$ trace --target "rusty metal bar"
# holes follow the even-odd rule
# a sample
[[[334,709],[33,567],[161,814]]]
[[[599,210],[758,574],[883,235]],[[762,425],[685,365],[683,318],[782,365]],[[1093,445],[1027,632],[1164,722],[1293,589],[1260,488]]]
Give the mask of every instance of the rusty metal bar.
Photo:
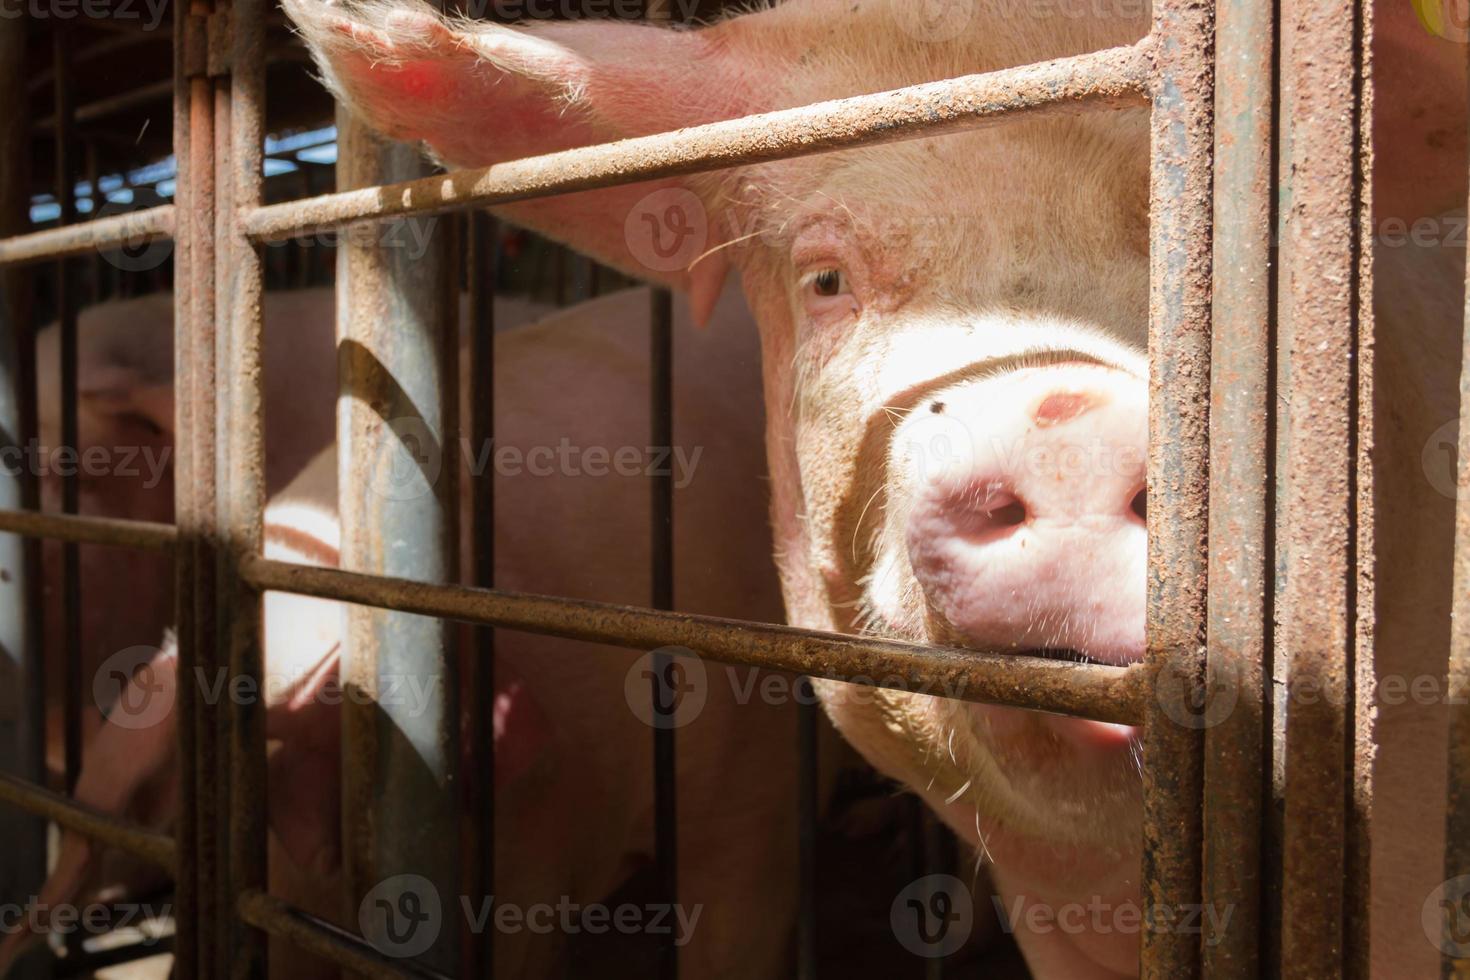
[[[73,121],[79,123],[95,121],[123,111],[158,102],[163,102],[173,94],[173,81],[168,79],[154,83],[137,87],[78,107],[73,114]],[[37,129],[50,129],[56,126],[57,116],[43,118],[37,122]]]
[[[167,550],[174,546],[176,539],[175,525],[139,520],[47,513],[31,510],[0,508],[0,531],[38,538],[54,539],[68,542],[94,544],[150,550]]]
[[[896,689],[915,690],[958,699],[1016,706],[1124,724],[1139,724],[1150,697],[1142,670],[1021,655],[923,646],[902,641],[854,636],[595,602],[458,586],[439,585],[250,557],[243,562],[242,575],[256,589],[281,591],[635,649],[684,646],[703,656],[723,662],[783,670]]]
[[[87,255],[171,237],[175,231],[176,205],[163,205],[151,208],[27,234],[0,239],[0,267],[60,259],[64,257]]]
[[[673,909],[678,903],[678,840],[675,730],[672,721],[677,706],[673,656],[663,653],[654,653],[651,663],[652,671],[653,743],[655,860],[660,902]],[[667,289],[655,289],[650,296],[650,446],[669,451],[674,444],[673,395],[673,327],[672,298]],[[660,610],[674,609],[674,499],[672,469],[666,467],[650,476],[650,523],[651,607]],[[678,949],[671,931],[660,939],[656,975],[661,980],[676,980],[679,973]]]
[[[188,218],[176,229],[182,237],[176,279],[176,355],[180,376],[178,460],[176,475],[176,517],[181,543],[176,569],[180,677],[224,667],[215,611],[219,533],[216,511],[216,332],[216,125],[213,84],[210,76],[208,26],[213,7],[209,0],[180,2],[176,23],[176,81],[178,85],[176,115],[188,137],[181,143],[176,135],[180,201]],[[192,898],[181,925],[192,944],[181,935],[180,950],[198,977],[216,976],[222,915],[215,886],[221,878],[217,709],[198,697],[193,685],[181,684],[179,705],[186,800],[193,803],[181,821],[181,838],[192,845],[182,851],[181,885]]]
[[[31,784],[6,773],[0,773],[0,802],[39,816],[109,846],[114,847],[171,871],[175,868],[177,851],[174,840],[167,835],[129,824],[113,816],[72,801],[63,795]]]
[[[1283,978],[1340,975],[1345,969],[1349,750],[1353,738],[1351,682],[1354,652],[1355,410],[1359,251],[1357,198],[1359,174],[1358,83],[1362,52],[1359,0],[1283,0],[1281,18],[1281,220],[1278,310],[1280,389],[1278,436],[1280,455],[1277,549],[1279,630],[1276,653],[1286,672],[1285,777],[1280,971]]]
[[[1462,341],[1457,467],[1456,520],[1450,642],[1447,667],[1446,702],[1449,706],[1447,760],[1447,800],[1444,871],[1447,884],[1439,913],[1443,916],[1439,941],[1441,956],[1440,976],[1448,980],[1463,976],[1470,945],[1464,941],[1464,899],[1470,888],[1470,806],[1470,286],[1467,286]],[[1470,261],[1467,261],[1466,280],[1470,285]]]
[[[1218,912],[1232,910],[1226,934],[1204,936],[1202,972],[1206,978],[1253,978],[1261,975],[1261,883],[1264,771],[1268,748],[1264,694],[1272,619],[1268,603],[1268,488],[1272,299],[1273,158],[1275,9],[1274,0],[1219,0],[1216,11],[1213,263],[1211,292],[1213,335],[1210,357],[1210,471],[1208,636],[1205,707],[1198,717],[1205,732],[1203,841],[1203,901]]]
[[[427,234],[388,234],[368,245],[342,243],[338,249],[338,492],[342,567],[442,583],[456,578],[456,458],[452,450],[457,397],[457,331],[443,327],[450,314],[443,278],[447,258],[433,218],[403,218],[427,227]],[[342,707],[344,856],[347,908],[355,910],[369,890],[408,872],[424,876],[445,896],[459,893],[458,717],[454,631],[438,620],[361,607],[347,610],[341,669],[344,687],[364,696],[345,699]],[[338,187],[350,187],[427,172],[417,147],[383,141],[342,111],[338,116]],[[443,930],[423,959],[439,970],[457,973],[458,930]],[[420,678],[423,703],[378,701],[378,692],[407,677]],[[429,240],[428,254],[415,257],[403,243]]]
[[[217,111],[229,142],[218,150],[227,166],[216,173],[221,193],[217,257],[220,313],[224,316],[215,366],[221,382],[216,420],[219,436],[217,515],[223,538],[219,555],[219,616],[228,637],[230,676],[259,686],[264,673],[262,598],[239,578],[239,559],[259,554],[263,545],[265,501],[262,362],[264,267],[262,254],[239,230],[238,212],[258,206],[263,198],[263,148],[266,106],[264,53],[266,0],[230,0],[227,19],[217,16],[210,28],[229,32],[210,46],[229,53],[229,72],[218,84],[229,96]],[[267,937],[263,931],[225,912],[234,895],[266,888],[268,819],[265,705],[258,699],[234,699],[228,714],[228,851],[220,909],[227,922],[221,932],[228,962],[219,973],[235,980],[261,980],[267,972]]]
[[[796,713],[798,762],[797,784],[798,834],[798,894],[795,973],[798,980],[816,980],[817,974],[817,840],[821,801],[819,794],[818,740],[819,710],[810,679],[804,675],[799,681]]]
[[[1199,906],[1201,881],[1203,736],[1193,714],[1204,684],[1210,351],[1211,195],[1214,3],[1195,0],[1163,0],[1155,6],[1151,175],[1148,592],[1146,667],[1152,697],[1145,706],[1142,890],[1147,924],[1142,936],[1141,975],[1147,980],[1170,980],[1197,975],[1201,963],[1198,932],[1181,927],[1188,908]]]
[[[1054,61],[722,121],[665,133],[543,155],[453,174],[335,193],[261,208],[243,217],[248,234],[256,241],[278,240],[339,227],[360,220],[431,214],[456,209],[485,206],[663,177],[975,129],[1007,119],[1143,104],[1153,43],[1147,39],[1137,44]]]
[[[65,786],[74,790],[82,763],[81,686],[80,548],[75,542],[64,542],[61,549],[61,633]],[[59,23],[52,25],[53,82],[56,125],[54,130],[55,192],[60,208],[59,224],[66,227],[75,221],[72,83],[69,61],[70,32]],[[55,265],[57,317],[60,336],[59,353],[60,405],[61,445],[79,451],[77,302],[73,266],[64,257]],[[77,514],[80,501],[78,475],[69,471],[60,475],[62,513]]]
[[[484,709],[495,702],[495,629],[481,625],[472,632],[473,655],[462,659],[469,736],[463,771],[470,831],[465,836],[466,894],[477,906],[495,894],[495,761],[492,712]],[[495,429],[494,297],[498,262],[496,221],[484,211],[467,214],[470,367],[464,403],[468,405],[468,419],[461,419],[461,427],[468,430],[473,451],[493,444]],[[469,533],[472,586],[493,588],[496,540],[494,519],[495,489],[493,472],[486,472],[477,478],[469,476]],[[474,977],[491,977],[494,959],[494,929],[471,930],[463,975]]]
[[[446,976],[408,960],[392,958],[378,951],[360,937],[291,907],[286,903],[260,891],[242,893],[237,903],[239,915],[251,926],[290,942],[298,948],[332,962],[356,975],[374,980],[450,980]]]
[[[42,642],[41,588],[38,541],[0,533],[0,733],[0,771],[38,784],[45,779],[45,667]],[[30,277],[18,269],[0,271],[0,454],[26,446],[36,429],[35,358]],[[25,904],[46,878],[46,822],[31,813],[8,811],[0,814],[0,838],[8,845],[0,850],[0,903]],[[0,108],[0,233],[26,227],[29,220],[29,166],[30,140],[27,99],[11,97]],[[17,91],[24,84],[26,41],[29,21],[11,0],[0,1],[0,91]],[[27,466],[0,465],[0,506],[36,507],[38,482]],[[15,980],[37,980],[44,972],[20,967]]]
[[[203,663],[196,612],[200,582],[198,485],[196,481],[196,429],[201,409],[196,391],[195,321],[193,315],[193,296],[199,271],[189,227],[181,228],[175,242],[174,336],[176,453],[175,458],[175,620],[179,678],[190,678]],[[175,897],[181,912],[176,916],[175,971],[180,980],[195,980],[201,975],[198,855],[200,844],[198,802],[199,774],[193,762],[199,752],[199,710],[195,684],[178,684],[175,706],[179,747],[180,799],[176,834],[178,865],[175,876]],[[173,145],[177,168],[176,202],[187,214],[193,199],[191,64],[191,3],[178,0],[173,5],[172,44],[174,94],[173,101]]]

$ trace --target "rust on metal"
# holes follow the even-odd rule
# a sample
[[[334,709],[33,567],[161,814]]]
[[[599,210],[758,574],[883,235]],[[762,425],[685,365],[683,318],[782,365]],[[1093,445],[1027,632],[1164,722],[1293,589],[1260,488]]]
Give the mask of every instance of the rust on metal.
[[[1445,703],[1450,704],[1448,728],[1446,842],[1444,858],[1445,880],[1454,880],[1470,873],[1470,288],[1467,288],[1460,380],[1460,409],[1458,439],[1456,518],[1453,575],[1453,601]],[[1462,976],[1466,958],[1454,955],[1465,950],[1459,938],[1447,934],[1453,925],[1464,925],[1456,914],[1462,906],[1454,905],[1447,909],[1441,941],[1441,976],[1448,980]],[[1466,282],[1470,285],[1470,263],[1466,263]],[[1453,902],[1457,895],[1445,895]]]
[[[1269,636],[1267,526],[1270,510],[1267,488],[1271,321],[1272,147],[1274,61],[1274,3],[1267,0],[1219,0],[1216,10],[1213,263],[1210,406],[1209,583],[1205,705],[1228,706],[1228,710],[1205,729],[1203,801],[1203,900],[1208,908],[1232,910],[1225,934],[1204,936],[1202,973],[1209,978],[1248,978],[1261,976],[1261,882],[1264,767],[1267,751],[1263,715]]]
[[[902,690],[916,690],[965,700],[1025,707],[1122,724],[1140,723],[1148,696],[1141,668],[1078,663],[1023,655],[924,646],[896,640],[861,637],[596,602],[418,582],[250,557],[242,566],[243,577],[256,588],[293,593],[635,649],[682,646],[699,655],[722,662],[770,668]]]
[[[1152,682],[1144,723],[1142,890],[1148,927],[1142,935],[1141,975],[1149,980],[1166,980],[1198,974],[1200,935],[1182,925],[1183,910],[1199,905],[1201,880],[1203,732],[1195,720],[1204,682],[1209,416],[1213,62],[1213,4],[1207,0],[1164,0],[1155,6],[1151,173],[1148,599],[1145,669]]]
[[[237,907],[239,916],[251,926],[288,941],[300,949],[330,961],[358,976],[375,980],[449,980],[446,976],[404,959],[384,955],[356,935],[292,907],[286,903],[261,891],[247,891],[239,896]]]
[[[45,261],[74,256],[88,255],[171,237],[174,233],[176,206],[171,204],[93,220],[79,224],[66,226],[0,239],[0,267]]]
[[[167,835],[128,824],[110,815],[75,802],[62,795],[28,783],[9,774],[0,773],[0,802],[25,810],[98,842],[116,848],[170,871],[175,867],[176,849],[174,840]]]
[[[1281,16],[1281,240],[1277,319],[1282,386],[1278,422],[1279,467],[1277,552],[1279,629],[1276,654],[1286,671],[1284,759],[1286,809],[1282,840],[1281,976],[1289,978],[1343,974],[1345,967],[1348,757],[1352,736],[1354,476],[1355,359],[1358,321],[1358,102],[1361,41],[1358,0],[1323,3],[1283,0]]]
[[[104,545],[149,550],[166,550],[175,546],[176,532],[174,525],[154,522],[67,514],[57,514],[26,510],[0,509],[0,531],[70,542]]]
[[[261,553],[265,506],[262,351],[264,270],[260,252],[241,232],[238,213],[262,201],[265,98],[264,30],[267,7],[264,0],[233,0],[214,9],[208,27],[211,68],[227,53],[232,74],[213,81],[217,95],[217,182],[221,197],[217,219],[216,282],[223,325],[216,348],[219,456],[217,519],[221,534],[217,579],[220,638],[228,650],[230,676],[259,686],[264,675],[262,598],[238,578],[239,559]],[[266,933],[228,913],[235,895],[266,887],[268,815],[265,705],[261,699],[230,699],[223,756],[230,774],[220,805],[229,816],[218,902],[223,959],[219,974],[237,980],[258,980],[266,975]]]
[[[175,433],[175,529],[177,544],[174,561],[175,621],[179,677],[191,677],[202,663],[195,609],[199,580],[197,491],[194,480],[196,411],[193,294],[197,267],[188,228],[182,228],[176,238],[174,256]],[[198,855],[201,845],[198,823],[199,779],[193,761],[199,753],[199,713],[194,684],[179,684],[174,708],[178,735],[180,794],[176,839],[178,860],[175,875],[175,899],[186,913],[177,917],[174,967],[179,980],[195,980],[200,974],[200,953]],[[174,93],[173,100],[173,144],[177,169],[176,204],[188,214],[194,188],[190,147],[192,114],[191,85],[187,75],[190,3],[173,3],[172,48]]]
[[[247,231],[257,241],[279,240],[361,221],[493,205],[651,179],[969,130],[1021,116],[1060,114],[1144,104],[1150,44],[1146,42],[1053,61],[701,125],[682,130],[553,153],[440,176],[337,193],[259,208],[244,218]]]

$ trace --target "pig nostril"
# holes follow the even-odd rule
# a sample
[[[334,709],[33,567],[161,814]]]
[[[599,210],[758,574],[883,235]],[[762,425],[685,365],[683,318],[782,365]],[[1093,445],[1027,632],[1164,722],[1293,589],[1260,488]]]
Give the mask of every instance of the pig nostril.
[[[1028,521],[1029,515],[1025,503],[1013,494],[996,486],[972,487],[951,496],[942,507],[954,531],[972,544],[984,544],[1008,537]]]
[[[1000,506],[985,509],[985,514],[994,525],[1005,527],[1012,527],[1025,522],[1027,514],[1024,506],[1019,500],[1013,500]]]
[[[1147,495],[1146,488],[1140,488],[1133,497],[1130,503],[1130,510],[1140,521],[1146,525],[1147,513]]]

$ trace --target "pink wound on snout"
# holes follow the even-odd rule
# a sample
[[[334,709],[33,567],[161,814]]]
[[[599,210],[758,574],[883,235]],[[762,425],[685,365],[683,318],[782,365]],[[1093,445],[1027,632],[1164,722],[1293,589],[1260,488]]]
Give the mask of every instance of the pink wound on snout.
[[[1104,404],[1104,400],[1096,395],[1080,392],[1055,392],[1043,399],[1034,412],[1034,418],[1037,426],[1045,428],[1066,423]]]

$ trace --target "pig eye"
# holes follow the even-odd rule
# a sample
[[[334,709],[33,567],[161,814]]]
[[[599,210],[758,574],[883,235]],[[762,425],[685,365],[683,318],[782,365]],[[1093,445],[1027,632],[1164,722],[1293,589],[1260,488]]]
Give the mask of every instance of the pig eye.
[[[846,280],[842,273],[837,268],[828,268],[817,271],[812,280],[812,287],[815,295],[822,297],[831,297],[840,295],[848,291]]]

